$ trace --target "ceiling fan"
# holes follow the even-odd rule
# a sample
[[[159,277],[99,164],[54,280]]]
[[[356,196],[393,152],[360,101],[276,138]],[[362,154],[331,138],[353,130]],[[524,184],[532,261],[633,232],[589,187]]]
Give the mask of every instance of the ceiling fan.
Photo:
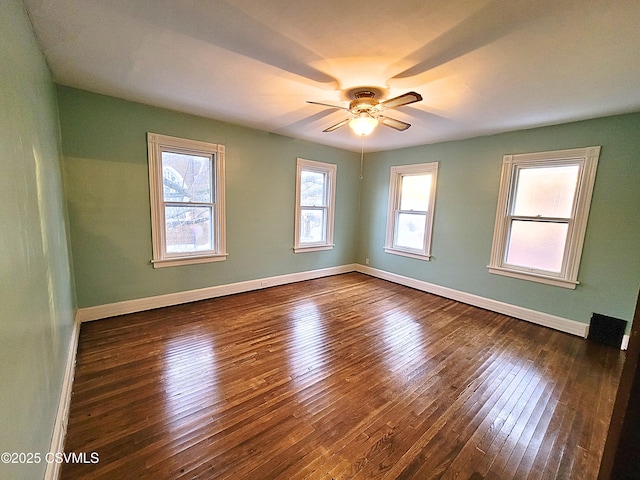
[[[368,135],[380,122],[384,125],[400,131],[407,130],[411,125],[408,123],[383,115],[384,110],[393,109],[422,100],[422,95],[412,91],[396,97],[380,102],[375,97],[377,93],[369,89],[364,89],[355,91],[355,99],[350,102],[349,107],[339,106],[320,102],[306,101],[308,103],[346,110],[351,113],[351,117],[344,120],[323,130],[323,132],[331,132],[347,124],[359,135]]]

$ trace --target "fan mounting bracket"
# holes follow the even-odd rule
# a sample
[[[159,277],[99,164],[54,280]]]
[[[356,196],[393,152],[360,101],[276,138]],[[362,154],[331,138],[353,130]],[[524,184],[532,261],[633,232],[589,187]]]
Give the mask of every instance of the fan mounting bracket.
[[[348,101],[352,101],[357,98],[357,94],[361,92],[371,92],[375,98],[379,99],[386,98],[389,92],[389,89],[375,86],[360,86],[356,87],[352,87],[347,89],[341,90],[340,95],[340,99]]]

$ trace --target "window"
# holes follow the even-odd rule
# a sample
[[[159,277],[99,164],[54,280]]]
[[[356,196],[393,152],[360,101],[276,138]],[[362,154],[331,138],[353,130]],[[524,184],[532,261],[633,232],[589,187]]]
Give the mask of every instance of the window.
[[[335,197],[335,186],[337,165],[307,160],[299,158],[297,162],[295,233],[294,251],[297,253],[311,251],[333,249],[333,232]]]
[[[596,171],[600,146],[577,149],[504,156],[502,174],[489,272],[493,273],[575,289]]]
[[[385,247],[385,252],[426,260],[430,260],[430,248],[433,219],[438,162],[391,167],[389,199]]]
[[[224,184],[224,145],[213,144],[156,134],[148,132],[148,148],[151,206],[153,261],[154,268],[188,264],[226,260],[225,231]]]

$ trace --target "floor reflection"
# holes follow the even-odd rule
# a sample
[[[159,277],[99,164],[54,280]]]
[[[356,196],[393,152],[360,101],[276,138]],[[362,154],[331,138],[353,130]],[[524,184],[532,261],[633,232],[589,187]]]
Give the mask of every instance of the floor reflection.
[[[188,336],[167,339],[165,343],[164,362],[164,371],[161,377],[164,394],[164,401],[169,425],[179,426],[179,420],[190,414],[191,411],[196,411],[204,405],[214,405],[218,399],[218,395],[215,350],[213,340],[210,336]]]
[[[314,378],[320,378],[325,372],[326,360],[323,356],[325,342],[325,328],[321,314],[314,302],[309,300],[295,306],[291,318],[292,331],[290,351],[288,359],[292,379],[297,383],[305,383]]]
[[[383,325],[382,338],[387,350],[384,360],[388,367],[393,372],[405,372],[410,369],[412,364],[424,364],[423,347],[424,342],[422,325],[412,317],[410,313],[406,312],[395,312],[384,317]]]

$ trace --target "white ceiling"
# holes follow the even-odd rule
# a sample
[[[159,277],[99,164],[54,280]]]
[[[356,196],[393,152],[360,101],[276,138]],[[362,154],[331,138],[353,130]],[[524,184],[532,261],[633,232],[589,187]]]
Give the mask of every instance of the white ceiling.
[[[412,90],[422,94],[424,101],[398,108],[390,115],[413,125],[403,133],[380,125],[365,141],[365,151],[384,150],[640,110],[640,0],[127,0],[25,0],[26,6],[56,83],[208,117],[359,152],[361,140],[346,126],[328,134],[321,131],[345,118],[347,112],[304,103],[309,100],[347,106],[346,91],[358,86],[373,86],[385,89],[387,99]]]

